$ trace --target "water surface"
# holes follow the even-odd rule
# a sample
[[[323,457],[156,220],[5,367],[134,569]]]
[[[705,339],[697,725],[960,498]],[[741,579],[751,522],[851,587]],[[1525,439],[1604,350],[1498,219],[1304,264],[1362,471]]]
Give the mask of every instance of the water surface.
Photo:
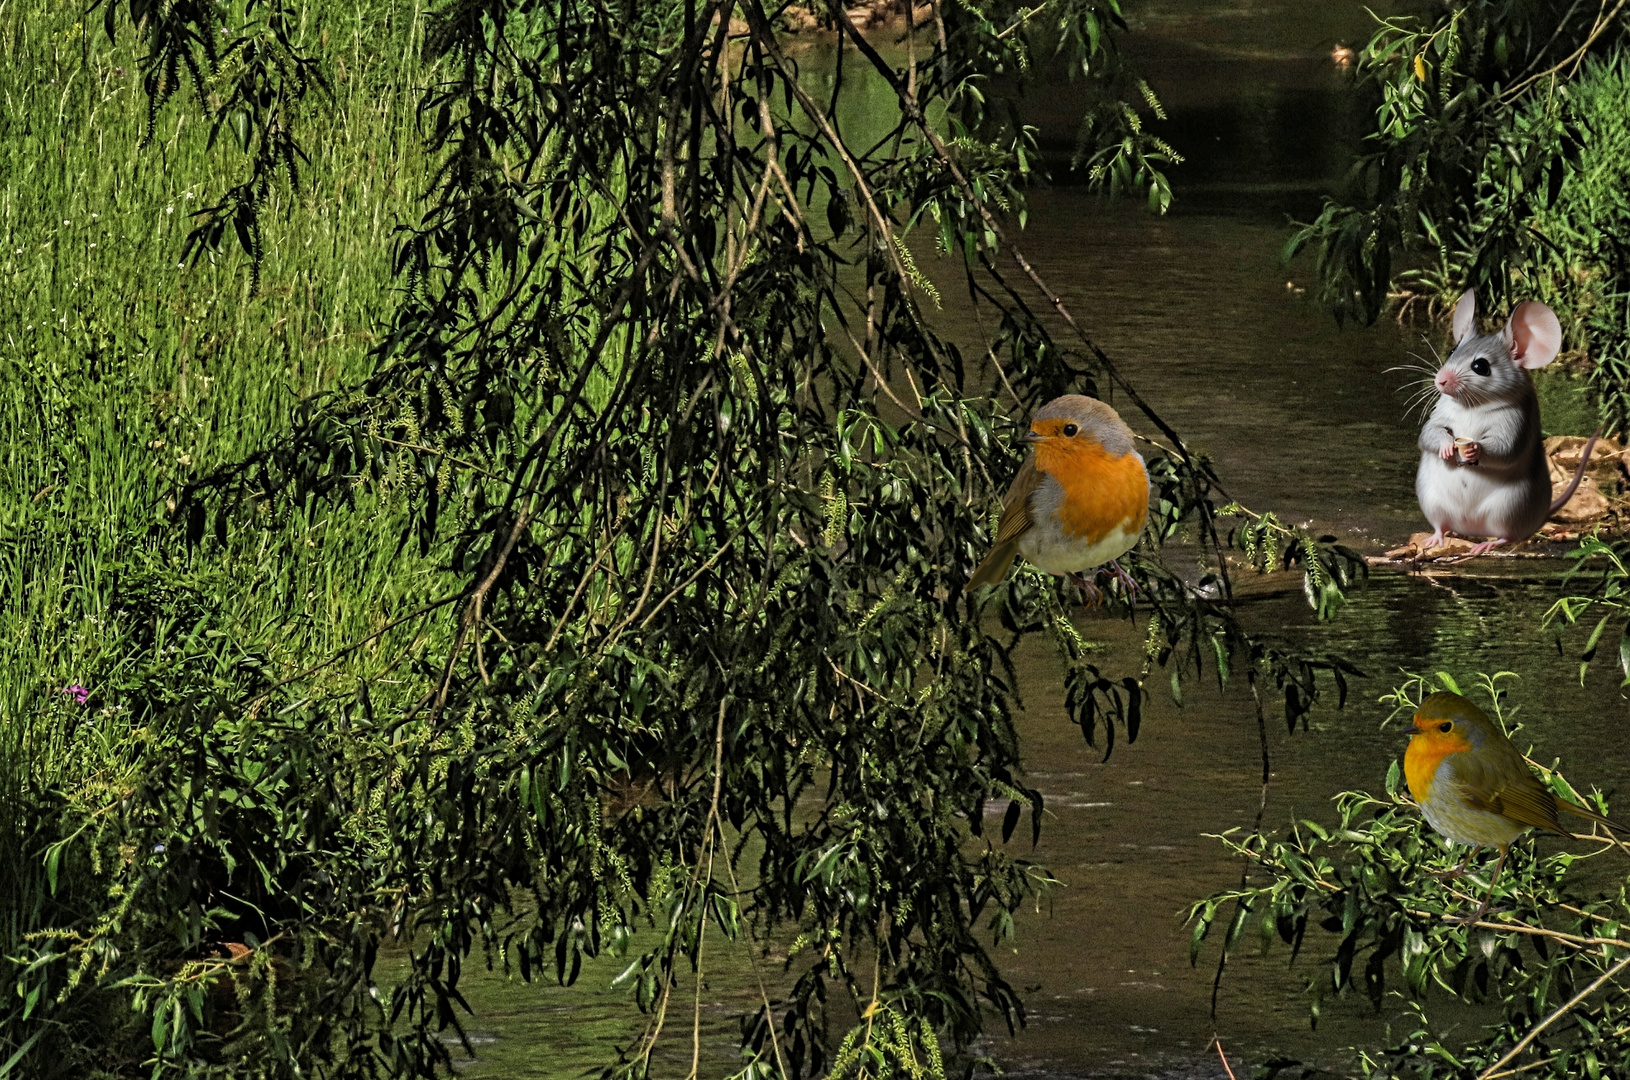
[[[1430,348],[1420,329],[1390,323],[1343,330],[1302,295],[1308,268],[1279,261],[1291,218],[1311,216],[1348,161],[1358,124],[1347,78],[1329,58],[1335,44],[1359,45],[1372,25],[1361,3],[1151,0],[1131,6],[1128,51],[1163,99],[1171,119],[1158,130],[1188,159],[1173,175],[1179,202],[1166,218],[1131,204],[1104,205],[1065,171],[1076,114],[1068,82],[1045,83],[1033,102],[1058,185],[1033,193],[1021,246],[1082,324],[1174,428],[1213,457],[1230,494],[1250,507],[1338,533],[1357,547],[1379,551],[1423,527],[1413,496],[1416,421],[1404,416],[1398,366]],[[1260,763],[1254,710],[1242,686],[1192,688],[1184,709],[1157,693],[1138,741],[1104,760],[1064,718],[1056,657],[1038,640],[1021,651],[1027,708],[1019,722],[1031,781],[1046,795],[1048,817],[1036,856],[1065,883],[1042,910],[1024,915],[1016,948],[1000,959],[1032,1005],[1031,1024],[1015,1038],[993,1030],[980,1048],[1012,1075],[1043,1077],[1223,1077],[1209,1040],[1220,1037],[1239,1075],[1281,1054],[1343,1070],[1354,1060],[1348,1047],[1380,1044],[1405,1003],[1392,999],[1379,1016],[1361,1001],[1328,1002],[1318,1031],[1309,1025],[1304,985],[1326,943],[1311,935],[1300,967],[1288,968],[1286,951],[1232,962],[1211,1016],[1214,948],[1192,968],[1181,913],[1194,899],[1238,883],[1241,869],[1208,834],[1252,823],[1258,808]],[[1374,700],[1409,671],[1516,671],[1511,694],[1541,759],[1559,756],[1573,780],[1614,790],[1630,783],[1626,702],[1605,665],[1579,684],[1573,635],[1562,654],[1537,621],[1557,595],[1554,561],[1487,563],[1446,579],[1380,572],[1333,623],[1316,624],[1292,581],[1245,604],[1249,623],[1343,655],[1365,671],[1343,712],[1321,705],[1307,731],[1288,735],[1277,713],[1269,713],[1273,777],[1265,820],[1278,828],[1300,818],[1333,820],[1332,796],[1346,789],[1378,790],[1403,741]],[[483,1043],[468,1076],[574,1076],[603,1064],[640,1021],[607,983],[619,965],[604,963],[571,989],[474,978],[470,990]],[[676,1005],[658,1075],[688,1073],[690,1024],[701,1018],[704,1076],[733,1073],[734,1015],[757,995],[743,954]],[[981,353],[982,325],[959,287],[958,268],[922,254],[921,266],[942,280],[944,330]],[[1098,613],[1081,615],[1083,634],[1102,645],[1106,670],[1135,669],[1142,635],[1134,626]],[[1117,399],[1129,422],[1146,435],[1154,428]]]

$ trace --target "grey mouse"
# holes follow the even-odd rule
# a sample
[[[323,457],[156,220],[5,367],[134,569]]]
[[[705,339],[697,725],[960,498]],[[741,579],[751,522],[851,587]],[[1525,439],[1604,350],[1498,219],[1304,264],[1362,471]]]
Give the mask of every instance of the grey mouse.
[[[1555,313],[1546,305],[1532,301],[1517,305],[1503,331],[1485,335],[1475,334],[1476,294],[1467,290],[1456,304],[1453,320],[1455,346],[1433,378],[1439,396],[1418,440],[1422,454],[1415,483],[1419,503],[1434,532],[1426,548],[1441,546],[1446,531],[1493,538],[1474,545],[1467,556],[1480,555],[1501,544],[1516,544],[1535,532],[1574,495],[1601,429],[1586,443],[1579,466],[1566,490],[1553,501],[1548,463],[1543,448],[1537,396],[1529,372],[1549,364],[1559,352],[1563,334]]]

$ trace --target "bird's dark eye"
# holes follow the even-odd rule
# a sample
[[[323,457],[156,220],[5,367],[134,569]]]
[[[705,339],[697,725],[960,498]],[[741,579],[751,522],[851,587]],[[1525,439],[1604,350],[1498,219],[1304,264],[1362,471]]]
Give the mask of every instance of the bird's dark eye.
[[[1452,728],[1452,722],[1446,722],[1439,725],[1440,732],[1448,733]]]
[[[1072,423],[1066,425],[1062,430],[1064,436],[1069,437],[1074,437],[1079,430],[1077,425]]]
[[[1489,362],[1486,358],[1478,357],[1470,365],[1472,371],[1479,376],[1488,376],[1491,370]]]

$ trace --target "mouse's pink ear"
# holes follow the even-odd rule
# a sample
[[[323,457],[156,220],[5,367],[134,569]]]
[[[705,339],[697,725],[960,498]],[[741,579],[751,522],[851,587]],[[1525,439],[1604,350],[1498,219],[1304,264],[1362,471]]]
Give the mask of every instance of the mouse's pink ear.
[[[1549,364],[1558,354],[1562,341],[1562,331],[1557,317],[1549,307],[1541,303],[1530,301],[1520,305],[1513,311],[1504,334],[1513,362],[1524,369],[1533,370]]]
[[[1455,307],[1453,317],[1453,328],[1454,340],[1457,345],[1467,339],[1475,330],[1476,299],[1474,290],[1467,290],[1460,298]]]

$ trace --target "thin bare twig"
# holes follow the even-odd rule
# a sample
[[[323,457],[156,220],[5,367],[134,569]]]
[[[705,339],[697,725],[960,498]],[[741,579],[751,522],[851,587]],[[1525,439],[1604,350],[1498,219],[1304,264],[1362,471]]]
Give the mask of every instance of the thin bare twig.
[[[460,599],[460,594],[455,594],[433,602],[390,622],[379,630],[337,651],[321,662],[276,683],[250,701],[246,707],[251,707],[266,699],[276,690],[313,674],[333,664],[350,653],[370,643],[402,624]]]
[[[1496,1063],[1479,1075],[1478,1080],[1490,1080],[1505,1065],[1527,1048],[1543,1031],[1572,1010],[1621,971],[1630,966],[1630,957],[1626,957],[1557,1009],[1533,1029]]]
[[[1558,1057],[1553,1057],[1515,1068],[1505,1070],[1489,1075],[1486,1080],[1498,1080],[1502,1078],[1512,1076],[1542,1068],[1555,1062]]]
[[[1599,18],[1584,42],[1574,52],[1552,67],[1518,82],[1501,93],[1498,100],[1504,102],[1509,101],[1533,84],[1560,71],[1569,65],[1582,61],[1589,49],[1614,21],[1630,0],[1620,0],[1604,18]]]
[[[982,220],[1001,246],[1005,247],[1035,287],[1044,294],[1058,314],[1092,354],[1112,380],[1174,446],[1186,464],[1192,464],[1191,457],[1183,440],[1142,398],[1122,374],[1116,364],[1087,336],[1057,293],[1052,290],[1016,245],[1012,243],[985,201],[979,197],[944,141],[900,83],[892,69],[858,31],[840,7],[835,12],[840,28],[849,35],[857,47],[895,92],[902,109],[928,140],[968,202],[976,208]]]
[[[782,1080],[789,1080],[790,1076],[779,1043],[774,1020],[774,1013],[751,943],[744,940],[749,965],[754,974],[761,1000],[765,1009],[766,1023],[778,1072]],[[734,872],[732,859],[727,858],[726,865],[733,892],[738,896],[742,895],[742,890]]]

